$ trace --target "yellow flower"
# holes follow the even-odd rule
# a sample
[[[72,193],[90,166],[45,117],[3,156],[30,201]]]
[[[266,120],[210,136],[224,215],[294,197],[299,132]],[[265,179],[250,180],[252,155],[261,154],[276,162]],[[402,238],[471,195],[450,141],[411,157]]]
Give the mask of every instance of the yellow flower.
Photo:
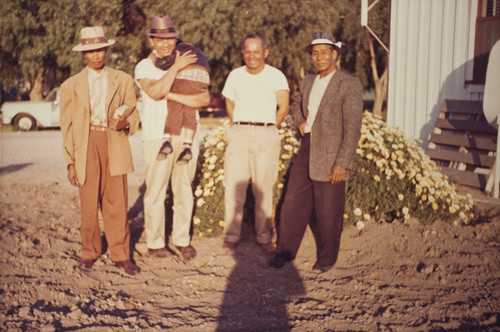
[[[427,199],[427,195],[425,194],[424,194],[421,196],[421,200],[424,201],[428,200]]]
[[[376,182],[380,182],[381,179],[380,178],[377,174],[376,176],[375,174],[374,179]]]
[[[207,229],[208,234],[209,233],[212,233],[214,231],[211,229]]]
[[[404,197],[404,195],[402,194],[398,194],[398,199],[401,201],[403,201]]]
[[[196,217],[193,218],[193,222],[195,225],[199,225],[201,222],[200,218]]]
[[[225,223],[225,222],[221,220],[220,222],[219,220],[219,226],[224,227]]]
[[[282,189],[284,186],[284,184],[283,183],[279,183],[277,186],[278,189]]]
[[[433,210],[437,210],[438,209],[438,205],[435,203],[433,203],[432,206]]]
[[[348,215],[347,214],[343,214],[343,219],[348,219]]]

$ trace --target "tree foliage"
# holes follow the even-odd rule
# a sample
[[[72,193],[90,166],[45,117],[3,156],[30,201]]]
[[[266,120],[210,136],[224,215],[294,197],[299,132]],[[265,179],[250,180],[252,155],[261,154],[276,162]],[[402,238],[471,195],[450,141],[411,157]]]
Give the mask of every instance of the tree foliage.
[[[85,26],[100,25],[104,27],[107,38],[117,40],[108,53],[107,64],[132,74],[138,61],[147,55],[151,49],[145,32],[149,27],[153,16],[170,15],[175,25],[181,32],[180,38],[197,46],[207,55],[211,68],[211,92],[217,92],[221,90],[229,72],[242,64],[241,48],[244,37],[252,32],[265,36],[270,52],[267,62],[283,71],[294,88],[305,73],[314,72],[310,57],[305,50],[314,32],[329,31],[335,39],[343,41],[347,46],[342,55],[342,68],[359,77],[365,87],[373,84],[369,62],[369,49],[366,42],[369,37],[359,24],[359,1],[343,0],[188,0],[168,1],[130,0],[20,0],[0,2],[0,23],[1,79],[4,86],[33,87],[38,74],[43,74],[45,92],[61,84],[63,80],[81,70],[85,64],[80,53],[70,51],[80,41],[80,29]],[[377,6],[377,16],[387,19],[370,21],[371,28],[379,32],[388,34],[388,0],[382,0],[383,6]],[[386,66],[386,56],[379,59],[381,68]],[[382,53],[376,44],[377,57]]]

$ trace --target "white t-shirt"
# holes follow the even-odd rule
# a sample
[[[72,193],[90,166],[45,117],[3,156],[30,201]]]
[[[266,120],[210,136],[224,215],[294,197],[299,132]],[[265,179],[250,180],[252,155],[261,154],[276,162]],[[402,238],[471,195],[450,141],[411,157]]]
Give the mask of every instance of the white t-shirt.
[[[329,83],[335,72],[334,70],[333,72],[322,78],[321,79],[319,73],[316,77],[312,86],[311,91],[309,97],[308,111],[308,115],[305,126],[304,131],[306,133],[310,133],[312,129],[318,109],[327,87]]]
[[[232,100],[235,104],[233,115],[233,121],[236,122],[240,121],[251,122],[276,123],[276,117],[277,105],[276,92],[280,90],[285,90],[289,91],[288,83],[283,73],[279,70],[266,64],[263,70],[257,74],[251,74],[246,71],[246,66],[240,67],[231,71],[226,81],[222,92],[223,96]]]
[[[136,65],[135,72],[135,81],[141,90],[141,95],[144,105],[144,109],[141,116],[142,136],[143,140],[162,138],[164,131],[165,122],[167,115],[167,103],[165,99],[157,101],[151,98],[139,85],[138,80],[145,78],[156,80],[160,80],[167,72],[159,69],[155,66],[151,59],[146,58],[142,60]]]

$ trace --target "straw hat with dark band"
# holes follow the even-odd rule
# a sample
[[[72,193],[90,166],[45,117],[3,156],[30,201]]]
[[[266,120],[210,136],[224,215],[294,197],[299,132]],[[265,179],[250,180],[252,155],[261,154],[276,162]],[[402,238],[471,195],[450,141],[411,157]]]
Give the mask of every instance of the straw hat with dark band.
[[[81,42],[72,49],[74,51],[87,51],[99,49],[111,46],[115,43],[115,40],[107,40],[104,35],[104,29],[100,26],[96,26],[94,27],[85,27],[81,29]]]

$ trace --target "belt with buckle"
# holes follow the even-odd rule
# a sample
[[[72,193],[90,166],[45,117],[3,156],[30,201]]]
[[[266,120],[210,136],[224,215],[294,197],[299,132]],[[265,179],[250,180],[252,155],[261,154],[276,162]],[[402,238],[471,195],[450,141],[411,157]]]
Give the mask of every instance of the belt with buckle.
[[[262,126],[264,127],[271,126],[275,126],[275,124],[271,123],[252,122],[251,122],[240,121],[236,122],[235,123],[235,124],[240,125],[258,126]]]
[[[107,131],[107,127],[103,126],[100,126],[91,124],[90,127],[90,129],[96,131],[105,132]]]

